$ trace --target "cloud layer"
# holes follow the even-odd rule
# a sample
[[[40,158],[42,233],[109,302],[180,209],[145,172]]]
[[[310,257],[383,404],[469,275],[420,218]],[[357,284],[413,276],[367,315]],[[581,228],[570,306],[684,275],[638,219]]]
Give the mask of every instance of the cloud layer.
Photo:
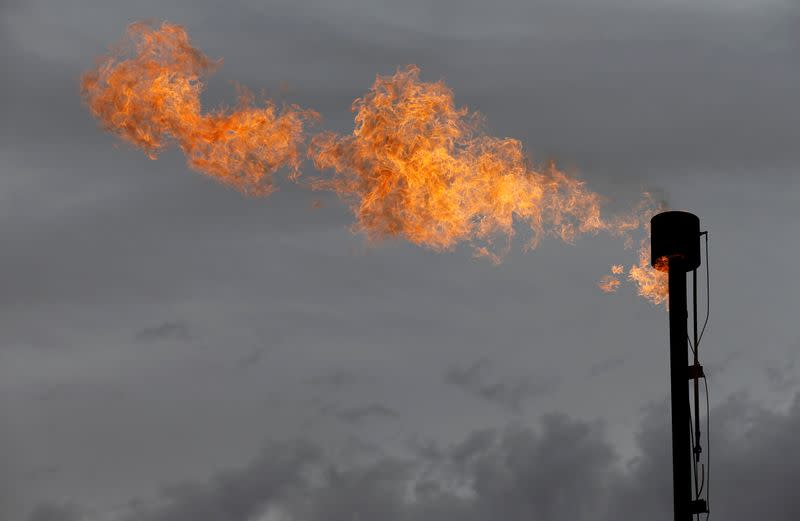
[[[368,520],[401,521],[486,521],[494,519],[513,521],[553,521],[567,519],[578,521],[618,520],[621,512],[636,518],[658,521],[672,519],[668,410],[660,405],[644,412],[638,437],[639,456],[630,461],[621,461],[601,424],[579,421],[560,414],[544,415],[536,429],[518,426],[474,432],[460,442],[444,446],[419,446],[415,457],[374,457],[364,464],[334,462],[324,450],[308,442],[274,443],[267,445],[252,462],[243,467],[216,474],[208,480],[168,486],[154,499],[133,502],[119,512],[87,514],[87,519],[119,519],[127,521],[251,521],[258,520],[337,521]],[[795,434],[800,428],[800,394],[786,412],[773,412],[739,395],[732,397],[713,412],[714,421],[713,456],[711,508],[714,516],[734,521],[746,521],[766,514],[777,521],[795,520],[800,514],[800,500],[793,491],[800,464],[787,456],[794,450]],[[80,519],[74,506],[43,503],[30,516],[28,521],[75,521]]]

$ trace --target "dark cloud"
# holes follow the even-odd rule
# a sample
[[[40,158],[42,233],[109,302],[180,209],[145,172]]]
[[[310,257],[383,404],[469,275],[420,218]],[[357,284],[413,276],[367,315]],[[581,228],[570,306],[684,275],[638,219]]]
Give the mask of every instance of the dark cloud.
[[[625,363],[626,357],[624,356],[615,356],[604,359],[592,365],[589,369],[588,374],[591,377],[598,376],[613,370],[621,366]]]
[[[221,473],[204,483],[188,483],[169,486],[162,491],[157,505],[137,504],[127,519],[131,521],[248,521],[265,512],[271,506],[291,499],[302,493],[308,493],[308,484],[306,472],[320,461],[320,451],[307,443],[296,442],[270,445],[263,450],[257,459],[244,468]]]
[[[518,377],[507,381],[500,381],[491,374],[492,363],[487,359],[480,359],[467,366],[454,366],[445,371],[444,382],[457,387],[475,396],[517,412],[519,412],[525,400],[532,399],[552,393],[556,385],[555,379],[551,378]]]
[[[57,400],[75,400],[85,403],[104,400],[112,401],[119,401],[125,397],[125,392],[112,383],[61,382],[49,386],[43,389],[35,395],[38,400],[46,401]]]
[[[773,391],[783,394],[792,390],[800,386],[800,367],[798,367],[798,354],[800,350],[800,342],[794,346],[788,358],[779,365],[767,365],[764,369],[771,387]]]
[[[50,476],[54,475],[58,473],[62,470],[60,467],[52,465],[48,465],[34,468],[27,472],[26,478],[32,480],[46,479]]]
[[[262,347],[258,347],[260,348],[255,348],[246,354],[239,358],[236,365],[237,369],[243,370],[259,364],[263,359],[268,350],[269,349]]]
[[[140,506],[128,519],[142,521],[247,521],[271,512],[281,519],[312,521],[350,521],[354,519],[372,519],[412,521],[483,521],[488,519],[553,521],[567,519],[578,521],[615,521],[622,511],[634,518],[658,521],[671,519],[671,463],[667,407],[650,407],[644,414],[638,438],[639,456],[628,462],[622,461],[599,424],[580,421],[558,414],[544,416],[538,429],[511,427],[501,431],[485,431],[469,436],[464,442],[435,449],[436,458],[408,459],[377,457],[366,464],[354,465],[332,462],[323,451],[301,443],[268,446],[254,462],[243,468],[222,473],[205,482],[168,487],[151,506]],[[800,471],[800,461],[791,457],[800,420],[800,394],[786,412],[772,412],[736,395],[713,412],[714,428],[710,498],[713,516],[732,521],[756,520],[766,512],[777,521],[794,521],[800,514],[800,500],[794,492],[794,478]],[[41,517],[48,521],[62,518]]]
[[[28,517],[28,521],[85,521],[87,517],[86,513],[79,507],[70,503],[43,503],[34,508]]]
[[[150,326],[142,329],[136,333],[135,337],[137,341],[145,343],[150,343],[167,340],[186,341],[191,338],[188,327],[184,322],[169,321],[154,326]]]
[[[327,372],[316,376],[309,381],[313,385],[334,390],[338,390],[350,387],[364,378],[363,376],[349,370],[340,369]]]
[[[791,477],[800,471],[800,459],[790,456],[794,442],[792,433],[800,427],[800,393],[796,396],[786,412],[774,412],[759,405],[737,393],[712,412],[711,443],[703,448],[710,453],[711,467],[705,471],[709,478],[709,504],[714,516],[736,521],[762,517],[766,511],[774,519],[789,521],[800,517],[800,499],[791,492]],[[628,511],[633,516],[645,516],[651,520],[670,519],[671,497],[668,492],[671,486],[670,463],[668,411],[666,407],[651,408],[645,417],[638,441],[642,455],[630,465],[631,470],[616,492],[615,501],[621,502],[635,498]]]
[[[790,390],[796,387],[800,384],[800,377],[794,363],[792,362],[783,367],[766,367],[765,371],[771,386],[774,391],[782,393]]]
[[[344,422],[353,424],[361,422],[370,418],[382,419],[394,419],[399,416],[396,410],[381,404],[374,403],[365,406],[340,409],[335,413],[337,418]]]

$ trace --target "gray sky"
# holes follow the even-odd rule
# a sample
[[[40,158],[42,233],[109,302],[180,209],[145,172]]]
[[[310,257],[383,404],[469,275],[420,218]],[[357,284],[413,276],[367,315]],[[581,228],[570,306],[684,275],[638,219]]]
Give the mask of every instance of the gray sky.
[[[622,208],[646,188],[663,194],[673,208],[695,211],[710,234],[713,310],[702,356],[711,384],[714,515],[736,521],[769,511],[773,519],[798,519],[800,506],[791,484],[800,469],[794,438],[800,425],[800,358],[798,257],[800,136],[800,10],[792,0],[420,2],[316,1],[76,1],[5,0],[0,14],[3,63],[0,166],[0,518],[19,521],[136,520],[176,521],[590,519],[617,519],[619,511],[654,520],[669,518],[667,314],[636,296],[630,286],[609,297],[594,286],[612,263],[632,260],[620,242],[601,235],[568,245],[549,239],[533,252],[513,251],[500,267],[473,258],[467,247],[441,255],[397,241],[368,246],[348,229],[353,217],[332,195],[313,211],[315,195],[287,182],[267,199],[248,199],[187,169],[179,151],[169,150],[154,162],[100,130],[79,99],[78,77],[136,19],[164,19],[184,25],[198,48],[225,61],[203,98],[208,105],[234,101],[233,81],[274,92],[287,83],[285,99],[320,111],[325,129],[351,130],[350,104],[380,75],[415,62],[426,80],[445,79],[461,103],[484,114],[492,134],[522,139],[535,161],[553,158]]]

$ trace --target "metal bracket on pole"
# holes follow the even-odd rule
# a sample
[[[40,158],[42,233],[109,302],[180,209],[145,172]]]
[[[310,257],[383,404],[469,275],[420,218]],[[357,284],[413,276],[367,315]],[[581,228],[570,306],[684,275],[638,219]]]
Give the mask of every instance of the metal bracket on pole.
[[[688,367],[688,379],[693,380],[706,377],[703,370],[703,366],[699,364],[695,364]]]
[[[707,513],[709,512],[706,501],[703,499],[698,499],[690,501],[690,510],[692,514],[696,514]]]

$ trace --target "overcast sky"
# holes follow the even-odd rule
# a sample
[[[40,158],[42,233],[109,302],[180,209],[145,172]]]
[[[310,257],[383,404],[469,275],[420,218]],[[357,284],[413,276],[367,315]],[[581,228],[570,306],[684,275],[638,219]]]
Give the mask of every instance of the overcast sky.
[[[473,258],[468,247],[440,255],[399,241],[370,245],[349,230],[353,217],[334,196],[323,196],[323,208],[311,209],[318,196],[283,180],[269,198],[246,198],[188,169],[179,151],[167,151],[155,162],[99,129],[79,98],[78,77],[137,19],[168,20],[186,27],[195,46],[224,62],[202,99],[208,106],[235,101],[234,80],[321,112],[323,129],[352,130],[351,103],[380,75],[415,62],[425,80],[445,79],[460,103],[483,113],[491,134],[519,138],[536,162],[552,158],[622,208],[644,189],[657,191],[676,209],[694,211],[710,234],[712,298],[710,326],[700,354],[712,387],[711,503],[715,518],[798,520],[800,400],[800,279],[795,272],[800,249],[800,5],[792,0],[572,0],[416,1],[4,0],[0,18],[2,128],[0,159],[0,519],[14,521],[318,521],[422,521],[668,519],[671,515],[667,313],[636,296],[631,286],[606,296],[595,285],[611,263],[633,261],[621,242],[601,235],[566,244],[546,239],[535,252],[513,251],[501,266]]]

